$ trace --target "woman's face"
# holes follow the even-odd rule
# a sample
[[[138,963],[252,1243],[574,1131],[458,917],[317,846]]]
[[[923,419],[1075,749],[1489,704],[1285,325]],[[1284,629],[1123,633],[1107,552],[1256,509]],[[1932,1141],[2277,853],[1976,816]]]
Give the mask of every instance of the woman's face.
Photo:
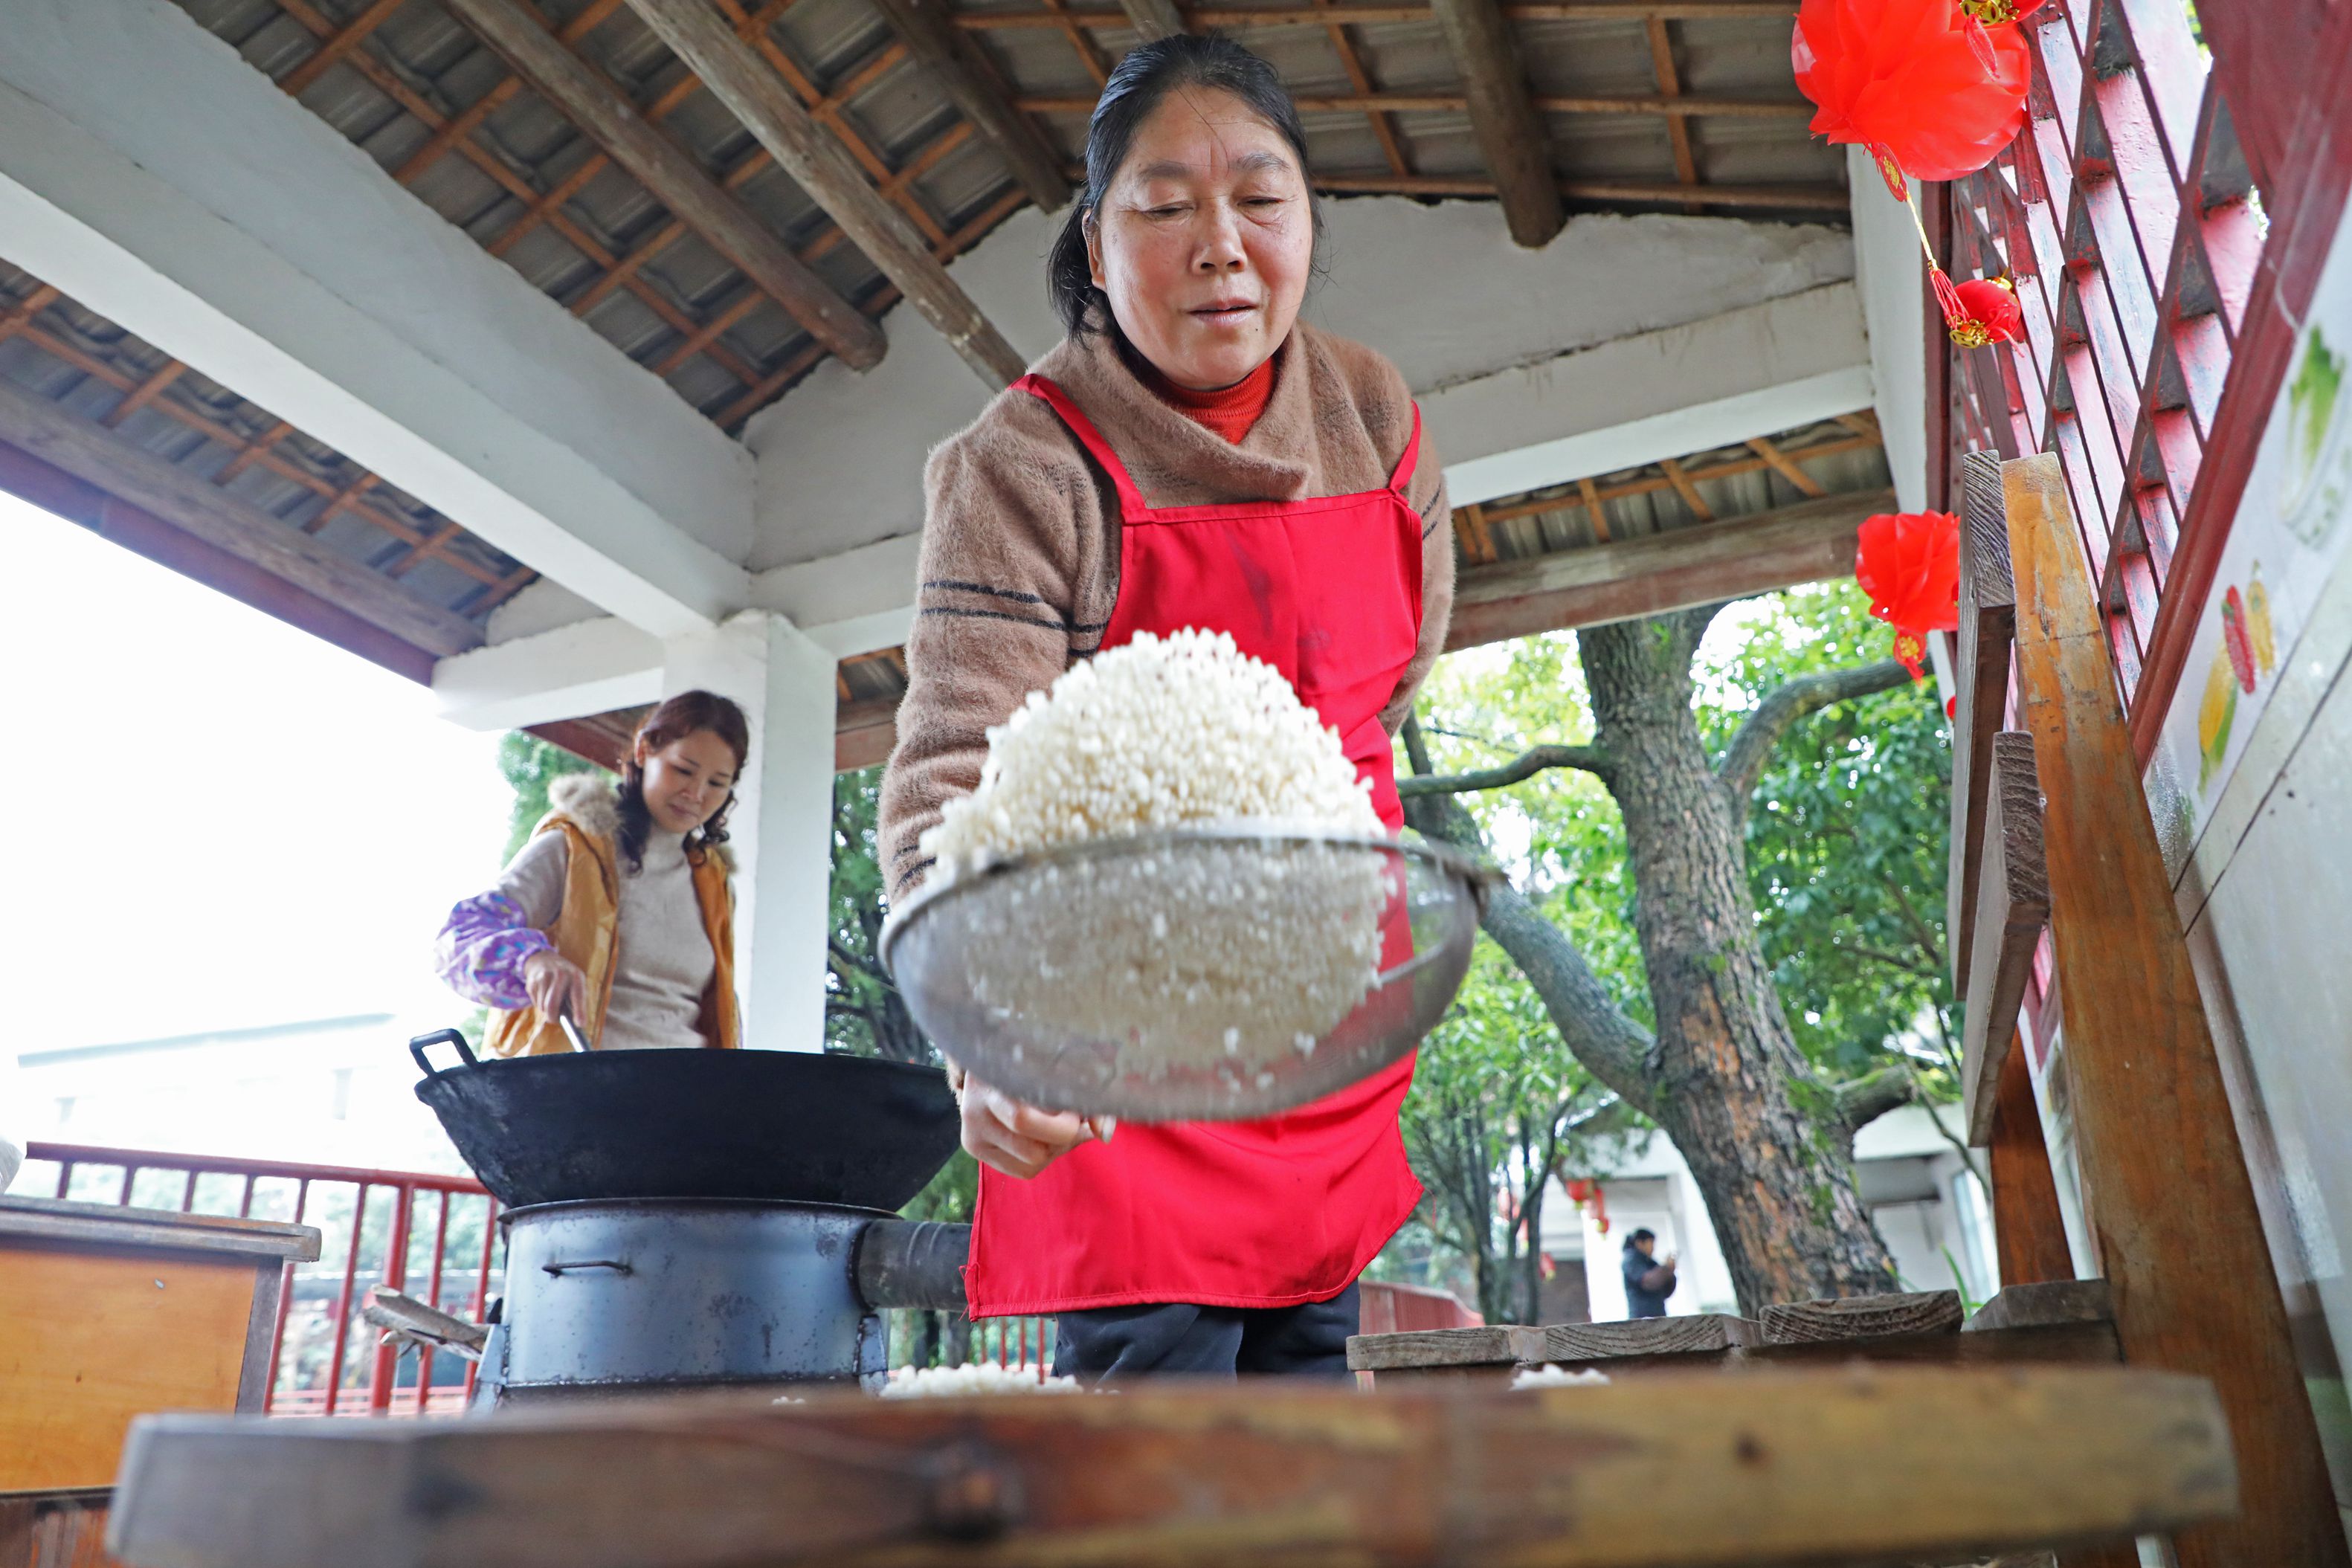
[[[1288,334],[1300,307],[1312,264],[1313,229],[1307,186],[1295,154],[1277,129],[1228,92],[1193,89],[1171,91],[1144,121],[1088,229],[1091,273],[1128,340],[1164,377],[1188,389],[1211,390],[1236,383],[1266,361]]]
[[[640,738],[635,752],[643,774],[642,795],[654,824],[666,832],[682,834],[700,828],[724,805],[736,779],[737,765],[732,748],[714,731],[698,730],[653,750]]]

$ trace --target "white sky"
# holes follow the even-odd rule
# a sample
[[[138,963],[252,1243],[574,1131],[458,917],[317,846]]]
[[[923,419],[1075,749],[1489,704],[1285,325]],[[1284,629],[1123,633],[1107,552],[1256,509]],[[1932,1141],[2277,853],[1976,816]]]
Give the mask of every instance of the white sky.
[[[0,972],[8,976],[0,1069],[20,1051],[385,1010],[431,1026],[457,1022],[472,1010],[431,977],[431,941],[448,905],[495,877],[511,794],[495,768],[496,736],[467,732],[435,716],[425,689],[0,493],[0,708],[9,737],[0,767],[0,820],[9,826],[0,903]]]

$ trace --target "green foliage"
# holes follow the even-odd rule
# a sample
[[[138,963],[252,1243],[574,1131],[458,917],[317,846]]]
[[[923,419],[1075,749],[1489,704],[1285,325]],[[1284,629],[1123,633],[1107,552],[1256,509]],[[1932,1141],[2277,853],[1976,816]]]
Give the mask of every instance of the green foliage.
[[[1927,680],[1829,707],[1799,721],[1775,747],[1751,800],[1747,831],[1748,873],[1765,950],[1801,1050],[1832,1081],[1847,1080],[1924,1044],[1937,1056],[1951,1024],[1943,928],[1950,749],[1935,686]],[[1573,939],[1624,1012],[1647,1026],[1654,1022],[1632,917],[1634,887],[1622,823],[1608,792],[1591,774],[1554,768],[1512,789],[1462,797],[1515,881]],[[1884,659],[1889,637],[1853,583],[1838,581],[1740,603],[1717,618],[1694,662],[1694,718],[1717,755],[1764,696],[1792,678]],[[1589,744],[1593,724],[1570,632],[1457,654],[1444,661],[1422,697],[1423,726],[1440,773],[1491,766],[1539,744]]]
[[[1948,734],[1934,682],[1924,680],[1824,709],[1796,725],[1777,745],[1751,798],[1746,838],[1751,895],[1763,916],[1763,946],[1801,1051],[1832,1080],[1848,1080],[1927,1046],[1940,1061],[1950,1045],[1951,1003],[1944,931],[1950,756]],[[1731,693],[1755,700],[1790,678],[1883,657],[1888,637],[1852,583],[1784,594],[1769,613],[1753,619],[1736,655],[1713,666],[1724,706],[1698,708],[1703,731],[1717,745],[1727,742],[1740,715]],[[1944,1070],[1931,1076],[1938,1092],[1957,1090]]]
[[[502,859],[510,861],[549,810],[549,789],[562,776],[593,770],[597,766],[524,731],[510,731],[501,738],[498,755],[499,768],[516,796],[509,815],[509,835]]]
[[[887,911],[884,879],[877,854],[878,809],[882,769],[879,766],[835,777],[831,880],[831,932],[827,988],[826,1035],[828,1051],[901,1061],[936,1062],[940,1059],[914,1022],[880,959],[878,939]]]
[[[1579,1129],[1612,1099],[1566,1051],[1532,989],[1501,950],[1481,936],[1467,978],[1453,1007],[1425,1042],[1402,1120],[1408,1154],[1425,1190],[1415,1232],[1399,1240],[1414,1257],[1423,1283],[1466,1271],[1478,1308],[1489,1322],[1539,1322],[1539,1259],[1546,1181],[1554,1174],[1574,1176],[1609,1167],[1622,1153],[1614,1137]]]

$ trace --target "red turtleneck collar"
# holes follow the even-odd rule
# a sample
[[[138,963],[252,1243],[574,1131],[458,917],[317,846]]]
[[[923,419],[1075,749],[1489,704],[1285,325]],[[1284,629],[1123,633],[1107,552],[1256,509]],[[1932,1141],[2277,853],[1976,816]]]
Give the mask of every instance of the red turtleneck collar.
[[[1260,417],[1270,400],[1274,377],[1274,357],[1270,357],[1235,384],[1222,389],[1198,391],[1176,385],[1155,369],[1147,368],[1146,382],[1163,401],[1230,444],[1239,444]]]

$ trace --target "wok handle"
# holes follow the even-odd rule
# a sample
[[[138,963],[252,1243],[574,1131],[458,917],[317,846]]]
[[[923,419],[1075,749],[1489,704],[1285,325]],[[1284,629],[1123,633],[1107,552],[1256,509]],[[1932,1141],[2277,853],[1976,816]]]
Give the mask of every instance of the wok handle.
[[[465,1065],[479,1066],[479,1060],[463,1035],[457,1029],[444,1029],[411,1039],[407,1047],[422,1072],[428,1077],[433,1076],[437,1071],[426,1057],[425,1051],[431,1046],[446,1041],[455,1046]]]
[[[970,1253],[971,1228],[968,1225],[889,1219],[870,1221],[858,1235],[853,1273],[858,1292],[869,1309],[912,1308],[963,1312],[968,1304],[961,1273]]]

